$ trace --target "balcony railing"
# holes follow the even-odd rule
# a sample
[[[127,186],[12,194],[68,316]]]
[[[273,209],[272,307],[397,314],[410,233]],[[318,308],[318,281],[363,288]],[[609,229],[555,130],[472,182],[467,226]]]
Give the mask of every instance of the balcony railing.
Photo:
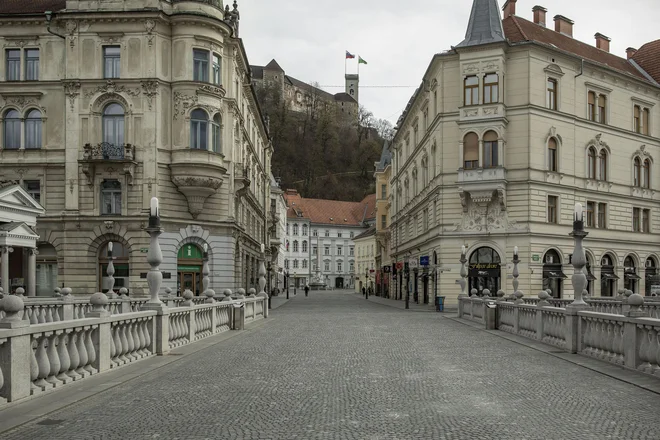
[[[84,146],[83,159],[86,160],[124,160],[133,161],[135,156],[134,151],[134,146],[130,144],[115,144],[104,142],[93,145],[88,143]]]

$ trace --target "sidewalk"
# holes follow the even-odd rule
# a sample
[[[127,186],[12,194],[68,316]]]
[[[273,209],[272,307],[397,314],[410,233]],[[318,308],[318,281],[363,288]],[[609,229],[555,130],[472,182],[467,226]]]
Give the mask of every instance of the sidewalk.
[[[405,309],[405,300],[396,300],[379,297],[374,295],[369,295],[368,301],[387,306],[406,310]],[[431,305],[417,304],[411,300],[409,303],[409,311],[420,312],[435,312],[435,307]],[[355,293],[355,295],[364,298],[362,294]]]
[[[275,309],[285,304],[289,301],[294,298],[294,296],[291,292],[290,296],[290,300],[286,298],[286,292],[282,292],[284,293],[281,293],[277,296],[272,296],[270,297],[271,305],[271,309]]]

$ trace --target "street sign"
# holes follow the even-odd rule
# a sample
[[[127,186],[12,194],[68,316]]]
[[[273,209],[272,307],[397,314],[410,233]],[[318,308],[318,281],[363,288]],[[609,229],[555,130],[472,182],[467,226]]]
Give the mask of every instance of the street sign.
[[[411,258],[409,261],[409,266],[410,268],[414,268],[418,267],[418,263],[417,259]]]
[[[532,260],[536,262],[540,261],[540,255],[536,254],[535,254],[533,255],[532,256]]]
[[[429,256],[420,256],[419,260],[419,264],[422,266],[429,266],[430,260]]]
[[[403,269],[404,267],[404,263],[402,262],[397,262],[396,265],[396,269],[399,271]]]
[[[391,267],[389,266],[383,266],[383,271],[386,273],[390,273],[391,269]]]

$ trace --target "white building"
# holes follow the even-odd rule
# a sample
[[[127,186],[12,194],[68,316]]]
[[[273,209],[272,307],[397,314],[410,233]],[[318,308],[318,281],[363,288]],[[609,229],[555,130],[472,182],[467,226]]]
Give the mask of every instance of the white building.
[[[372,226],[366,231],[355,237],[355,255],[356,259],[355,270],[355,283],[354,287],[356,292],[362,292],[362,288],[370,288],[375,290],[376,284],[379,281],[378,276],[376,257],[378,245],[376,238],[376,226]]]
[[[570,256],[573,250],[572,227],[575,202],[585,205],[588,236],[584,241],[588,262],[589,292],[595,296],[612,296],[623,287],[649,294],[649,280],[658,268],[660,228],[660,68],[660,41],[652,42],[622,57],[609,52],[609,38],[598,32],[592,45],[572,38],[574,22],[561,15],[554,16],[554,26],[546,19],[546,9],[529,2],[531,21],[517,15],[515,0],[505,2],[503,20],[496,0],[475,0],[464,40],[446,52],[434,55],[422,80],[424,85],[414,94],[397,125],[392,178],[392,259],[398,263],[438,253],[438,289],[450,304],[457,302],[460,247],[467,246],[469,289],[511,292],[513,246],[520,247],[520,288],[529,296],[549,287],[555,297],[572,297]],[[404,278],[399,274],[396,290],[405,289]],[[599,9],[592,14],[596,25]]]
[[[333,288],[353,288],[355,281],[354,277],[355,265],[355,244],[353,239],[367,229],[374,222],[375,202],[375,195],[368,196],[360,202],[351,202],[304,198],[295,190],[286,190],[285,197],[288,208],[288,232],[287,239],[289,248],[287,258],[289,276],[296,287],[304,287],[316,273],[318,269],[327,286]]]
[[[271,257],[271,265],[270,284],[271,290],[276,288],[280,290],[284,289],[286,273],[285,269],[286,251],[287,208],[284,193],[279,184],[271,174],[271,205],[270,210],[273,220],[271,223],[270,237]]]

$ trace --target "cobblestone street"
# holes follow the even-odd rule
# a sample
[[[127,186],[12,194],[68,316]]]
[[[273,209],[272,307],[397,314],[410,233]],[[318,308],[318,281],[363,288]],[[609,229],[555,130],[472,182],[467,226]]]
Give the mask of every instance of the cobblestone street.
[[[433,313],[413,313],[374,303],[350,292],[311,292],[307,299],[300,291],[295,298],[273,311],[267,322],[200,352],[179,358],[176,362],[3,434],[0,438],[7,440],[109,439],[543,439],[660,439],[660,396]]]

